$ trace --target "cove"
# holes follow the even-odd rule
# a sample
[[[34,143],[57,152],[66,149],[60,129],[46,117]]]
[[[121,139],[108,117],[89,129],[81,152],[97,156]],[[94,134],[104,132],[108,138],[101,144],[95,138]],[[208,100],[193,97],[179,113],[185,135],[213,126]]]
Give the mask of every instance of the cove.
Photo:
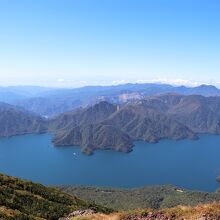
[[[54,147],[51,141],[53,137],[49,134],[42,134],[40,135],[26,135],[0,139],[0,172],[10,175],[19,177],[48,185],[78,185],[101,186],[131,188],[152,185],[170,184],[188,189],[208,191],[215,191],[220,185],[215,179],[220,173],[220,136],[214,135],[201,135],[199,140],[183,140],[179,141],[167,140],[163,140],[156,144],[152,144],[144,142],[135,142],[134,151],[128,154],[111,151],[95,151],[95,155],[89,156],[82,154],[78,146],[66,147]]]

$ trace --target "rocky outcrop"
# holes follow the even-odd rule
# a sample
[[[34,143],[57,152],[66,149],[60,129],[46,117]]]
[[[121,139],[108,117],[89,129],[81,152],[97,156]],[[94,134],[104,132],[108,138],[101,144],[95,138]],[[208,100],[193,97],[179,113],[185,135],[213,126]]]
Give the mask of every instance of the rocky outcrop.
[[[92,216],[93,215],[98,213],[93,210],[89,209],[87,210],[78,210],[71,213],[66,217],[59,218],[59,220],[73,220],[74,217],[80,218]]]

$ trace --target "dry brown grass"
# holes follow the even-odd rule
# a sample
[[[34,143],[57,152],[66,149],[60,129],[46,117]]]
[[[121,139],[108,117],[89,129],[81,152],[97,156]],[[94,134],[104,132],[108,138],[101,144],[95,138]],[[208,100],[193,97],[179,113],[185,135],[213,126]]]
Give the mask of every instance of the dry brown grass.
[[[214,220],[215,219],[220,219],[220,203],[213,203],[211,204],[199,205],[195,207],[179,206],[172,208],[163,210],[161,211],[165,213],[165,216],[169,217],[171,216],[175,216],[175,219],[180,219],[182,218],[192,220],[200,218],[204,216]]]
[[[13,210],[8,208],[4,206],[0,206],[0,212],[1,212],[8,216],[9,217],[13,217],[18,215],[21,213],[17,210]]]
[[[148,209],[142,210],[136,210],[128,212],[124,212],[109,214],[111,215],[97,214],[90,215],[88,216],[74,217],[73,220],[123,220],[130,219],[128,220],[137,219],[145,219],[146,215],[147,217],[149,213],[156,215],[159,213],[159,216],[164,216],[162,217],[157,218],[153,217],[149,219],[155,220],[157,219],[159,220],[165,218],[174,220],[178,220],[182,219],[187,220],[197,220],[202,218],[210,220],[220,220],[220,203],[214,203],[210,204],[202,205],[202,204],[195,207],[183,206],[178,206],[174,208],[164,209],[157,211],[159,210],[152,210]]]
[[[120,219],[120,214],[118,213],[114,213],[116,214],[111,214],[107,215],[103,214],[95,214],[87,216],[81,216],[75,217],[71,220],[120,220],[121,218]]]

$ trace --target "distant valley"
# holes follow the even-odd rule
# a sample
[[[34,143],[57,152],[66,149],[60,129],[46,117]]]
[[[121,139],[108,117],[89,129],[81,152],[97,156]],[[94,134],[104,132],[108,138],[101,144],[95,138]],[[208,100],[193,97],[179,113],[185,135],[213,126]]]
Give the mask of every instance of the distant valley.
[[[65,89],[50,90],[45,88],[35,88],[29,96],[38,96],[40,93],[42,97],[31,97],[15,101],[13,105],[4,103],[0,103],[0,135],[1,137],[33,133],[44,133],[49,132],[54,134],[54,144],[58,146],[80,145],[84,153],[91,154],[98,149],[112,149],[117,151],[126,152],[131,152],[135,141],[141,140],[154,143],[162,139],[171,139],[178,140],[187,138],[192,139],[197,139],[200,133],[220,134],[220,103],[219,90],[212,86],[202,86],[193,88],[179,87],[175,87],[167,85],[147,84],[128,84],[119,86],[107,87],[87,87],[73,90]],[[42,116],[46,113],[50,113],[46,117]],[[56,102],[57,108],[52,104]],[[50,111],[47,106],[51,104]],[[187,95],[192,93],[196,93],[193,95]],[[22,90],[16,89],[21,93]],[[67,104],[63,106],[63,102]]]

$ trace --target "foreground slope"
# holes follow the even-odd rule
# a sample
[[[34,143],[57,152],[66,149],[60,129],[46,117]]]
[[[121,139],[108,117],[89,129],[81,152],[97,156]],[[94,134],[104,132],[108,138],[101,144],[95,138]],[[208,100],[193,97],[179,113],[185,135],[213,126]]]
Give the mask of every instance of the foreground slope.
[[[100,213],[84,213],[82,212],[74,217],[70,215],[69,218],[64,218],[61,220],[216,220],[220,219],[220,203],[212,203],[208,204],[200,205],[194,207],[186,206],[178,206],[174,208],[164,209],[158,210],[146,209],[126,212],[122,212],[109,214],[108,215]]]
[[[46,220],[56,220],[60,219],[64,220],[89,219],[126,219],[156,219],[160,220],[171,219],[199,219],[201,216],[204,219],[220,219],[220,193],[207,193],[187,191],[170,186],[155,186],[131,190],[118,190],[103,188],[93,188],[81,187],[65,188],[61,187],[61,189],[70,193],[74,193],[72,196],[56,189],[16,178],[0,174],[0,220],[6,220],[8,219],[13,220],[18,219],[23,220],[27,219]],[[115,210],[128,210],[112,213],[112,208],[105,208],[97,205],[93,202],[86,202],[75,196],[75,193],[83,197],[90,197],[90,200],[97,200],[101,203],[111,207],[115,207]],[[201,203],[207,203],[202,206]]]
[[[40,184],[35,184],[30,181],[26,181],[16,178],[0,174],[0,219],[19,219],[23,220],[28,219],[57,219],[66,215],[70,213],[75,210],[81,210],[90,209],[101,212],[108,212],[109,210],[85,201],[79,199],[75,196],[71,196],[65,193],[63,193],[53,188],[46,187]]]

